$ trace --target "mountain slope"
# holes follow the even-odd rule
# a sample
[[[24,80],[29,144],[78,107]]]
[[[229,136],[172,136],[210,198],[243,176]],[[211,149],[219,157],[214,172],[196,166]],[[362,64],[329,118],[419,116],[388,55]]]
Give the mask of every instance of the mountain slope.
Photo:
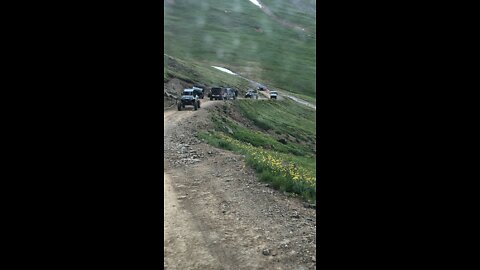
[[[312,97],[316,97],[315,68],[316,57],[315,20],[315,14],[311,11],[316,8],[314,2],[305,0],[299,1],[284,1],[285,6],[278,5],[278,1],[262,1],[262,9],[246,0],[234,0],[230,1],[216,0],[170,0],[164,1],[165,15],[164,33],[165,47],[165,53],[207,67],[213,65],[226,67],[237,73],[254,80],[264,82],[272,86]]]

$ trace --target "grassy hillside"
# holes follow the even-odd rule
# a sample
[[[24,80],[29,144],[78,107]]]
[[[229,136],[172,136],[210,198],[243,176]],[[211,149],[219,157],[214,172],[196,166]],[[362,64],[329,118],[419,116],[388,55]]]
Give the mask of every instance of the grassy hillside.
[[[213,130],[200,132],[198,136],[214,146],[240,153],[247,157],[247,163],[258,172],[260,179],[278,189],[302,196],[306,200],[316,203],[316,115],[314,110],[299,104],[289,99],[279,100],[252,100],[246,99],[233,102],[220,103],[217,111],[212,112]],[[196,83],[208,86],[215,85],[228,85],[243,89],[249,84],[246,80],[219,71],[213,68],[165,56],[164,61],[164,78],[166,82],[175,78],[191,83]]]
[[[239,105],[244,115],[253,120],[256,125],[267,131],[271,131],[275,133],[290,137],[294,137],[299,140],[306,142],[316,142],[316,116],[314,111],[291,100],[286,99],[281,101],[271,100],[260,103],[254,100],[243,100]]]
[[[231,75],[217,70],[211,67],[198,64],[194,62],[187,62],[183,60],[166,56],[164,56],[164,82],[165,82],[172,78],[177,78],[187,82],[203,85],[207,87],[218,86],[224,86],[235,87],[242,90],[246,89],[250,86],[249,82],[236,76]]]
[[[165,53],[207,67],[213,65],[222,66],[251,79],[258,81],[293,92],[314,97],[316,88],[315,82],[316,42],[314,35],[315,31],[315,14],[311,9],[316,6],[312,0],[288,1],[264,1],[274,16],[270,16],[247,0],[234,0],[230,1],[218,0],[172,0],[164,1],[165,19],[164,29]],[[307,31],[299,31],[279,23],[279,19],[304,27]]]
[[[262,3],[276,15],[276,17],[283,19],[288,22],[305,28],[305,32],[312,34],[315,38],[316,24],[316,0],[304,0],[300,1],[296,0],[284,0],[280,1],[276,0],[262,0]]]
[[[316,202],[316,145],[315,112],[289,100],[278,101],[239,100],[235,102],[226,104],[213,115],[215,130],[199,133],[200,138],[215,146],[243,154],[247,159],[247,163],[257,171],[261,180],[272,184],[272,186],[281,190],[300,195],[306,200]],[[253,123],[256,128],[252,128],[248,123]],[[232,117],[238,113],[242,116]]]

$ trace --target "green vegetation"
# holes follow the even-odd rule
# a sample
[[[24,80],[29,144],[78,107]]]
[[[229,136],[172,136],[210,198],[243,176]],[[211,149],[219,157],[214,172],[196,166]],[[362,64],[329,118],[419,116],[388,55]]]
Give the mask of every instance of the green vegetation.
[[[304,28],[306,32],[311,34],[315,36],[316,28],[316,0],[304,0],[300,1],[292,0],[284,0],[280,1],[276,0],[262,0],[262,3],[267,6],[276,16],[292,24],[298,25],[300,27]]]
[[[258,126],[267,131],[272,131],[276,134],[284,134],[288,136],[293,137],[300,141],[310,143],[316,143],[316,116],[315,111],[290,100],[286,99],[281,101],[273,101],[271,100],[259,103],[259,102],[252,100],[243,100],[239,104],[242,111],[246,117],[250,119]]]
[[[311,110],[307,109],[302,106],[290,101],[262,101],[240,100],[230,109],[242,112],[242,116],[258,125],[261,129],[255,131],[230,117],[232,113],[226,106],[211,117],[215,127],[214,131],[198,133],[198,136],[214,146],[222,148],[242,154],[247,157],[247,163],[258,172],[261,180],[272,184],[272,186],[286,192],[292,192],[302,196],[306,201],[316,202],[316,133],[314,125],[315,113]]]
[[[312,104],[316,104],[316,97],[313,97],[301,94],[291,92],[284,89],[278,88],[274,90],[279,90],[286,94],[293,96],[308,102]]]
[[[265,12],[246,0],[225,1],[221,0],[166,0],[164,4],[164,27],[165,53],[173,57],[164,56],[164,82],[177,78],[187,82],[211,86],[236,87],[242,92],[251,87],[249,82],[239,77],[222,72],[210,66],[218,66],[225,67],[245,77],[265,84],[272,89],[277,89],[312,103],[316,103],[316,42],[315,31],[316,5],[314,0],[286,0],[282,1],[262,0],[266,7]],[[281,190],[302,196],[306,200],[316,203],[316,120],[315,111],[288,99],[282,100],[239,100],[225,104],[217,111],[211,113],[215,130],[196,134],[211,145],[246,155],[248,165],[256,170],[262,180]]]
[[[216,117],[212,118],[218,129],[226,133],[230,133],[230,136],[238,141],[248,143],[256,147],[265,147],[269,149],[283,153],[287,153],[292,154],[298,156],[303,156],[311,150],[303,146],[288,143],[283,144],[278,141],[273,137],[261,132],[252,130],[236,123],[228,118],[222,117],[223,118]]]
[[[313,4],[311,0],[297,1],[284,6],[276,4],[272,1],[264,1],[275,14],[275,18],[266,14],[256,6],[246,0],[240,1],[206,0],[202,1],[192,0],[164,1],[165,22],[164,27],[165,53],[199,65],[205,67],[209,67],[213,65],[225,67],[248,78],[270,85],[274,88],[278,87],[314,98],[316,89],[315,75],[316,69],[316,41],[314,37],[315,29],[315,13],[305,12]],[[305,26],[306,32],[296,30],[281,24],[277,21],[277,17],[297,25]],[[297,9],[299,5],[304,9]]]
[[[235,87],[241,89],[247,89],[250,83],[242,78],[225,73],[211,67],[206,67],[193,62],[188,62],[175,58],[164,56],[164,82],[172,78],[176,78],[193,83],[200,83],[204,85],[210,85]]]
[[[272,186],[283,191],[296,193],[300,195],[309,202],[316,202],[316,187],[315,162],[306,163],[302,160],[291,156],[273,151],[265,150],[260,147],[255,147],[247,143],[241,142],[230,137],[220,132],[212,132],[206,133],[199,133],[199,137],[204,139],[209,143],[215,146],[246,155],[248,164],[254,168],[260,175],[260,180],[272,184]]]

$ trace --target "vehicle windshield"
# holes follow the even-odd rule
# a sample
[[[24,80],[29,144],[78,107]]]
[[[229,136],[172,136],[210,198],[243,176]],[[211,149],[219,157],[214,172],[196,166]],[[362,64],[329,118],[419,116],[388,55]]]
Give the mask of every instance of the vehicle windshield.
[[[184,90],[183,95],[188,96],[192,96],[193,94],[193,92],[191,91],[185,91]]]

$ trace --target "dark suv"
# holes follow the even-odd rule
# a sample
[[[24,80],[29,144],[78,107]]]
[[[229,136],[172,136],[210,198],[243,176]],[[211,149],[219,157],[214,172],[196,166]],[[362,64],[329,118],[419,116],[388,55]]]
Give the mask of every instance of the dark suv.
[[[220,87],[212,87],[210,92],[209,95],[210,100],[214,100],[212,99],[219,100],[223,100],[224,89]]]
[[[194,86],[193,85],[194,94],[198,95],[199,99],[204,99],[204,92],[203,88],[198,87]]]

